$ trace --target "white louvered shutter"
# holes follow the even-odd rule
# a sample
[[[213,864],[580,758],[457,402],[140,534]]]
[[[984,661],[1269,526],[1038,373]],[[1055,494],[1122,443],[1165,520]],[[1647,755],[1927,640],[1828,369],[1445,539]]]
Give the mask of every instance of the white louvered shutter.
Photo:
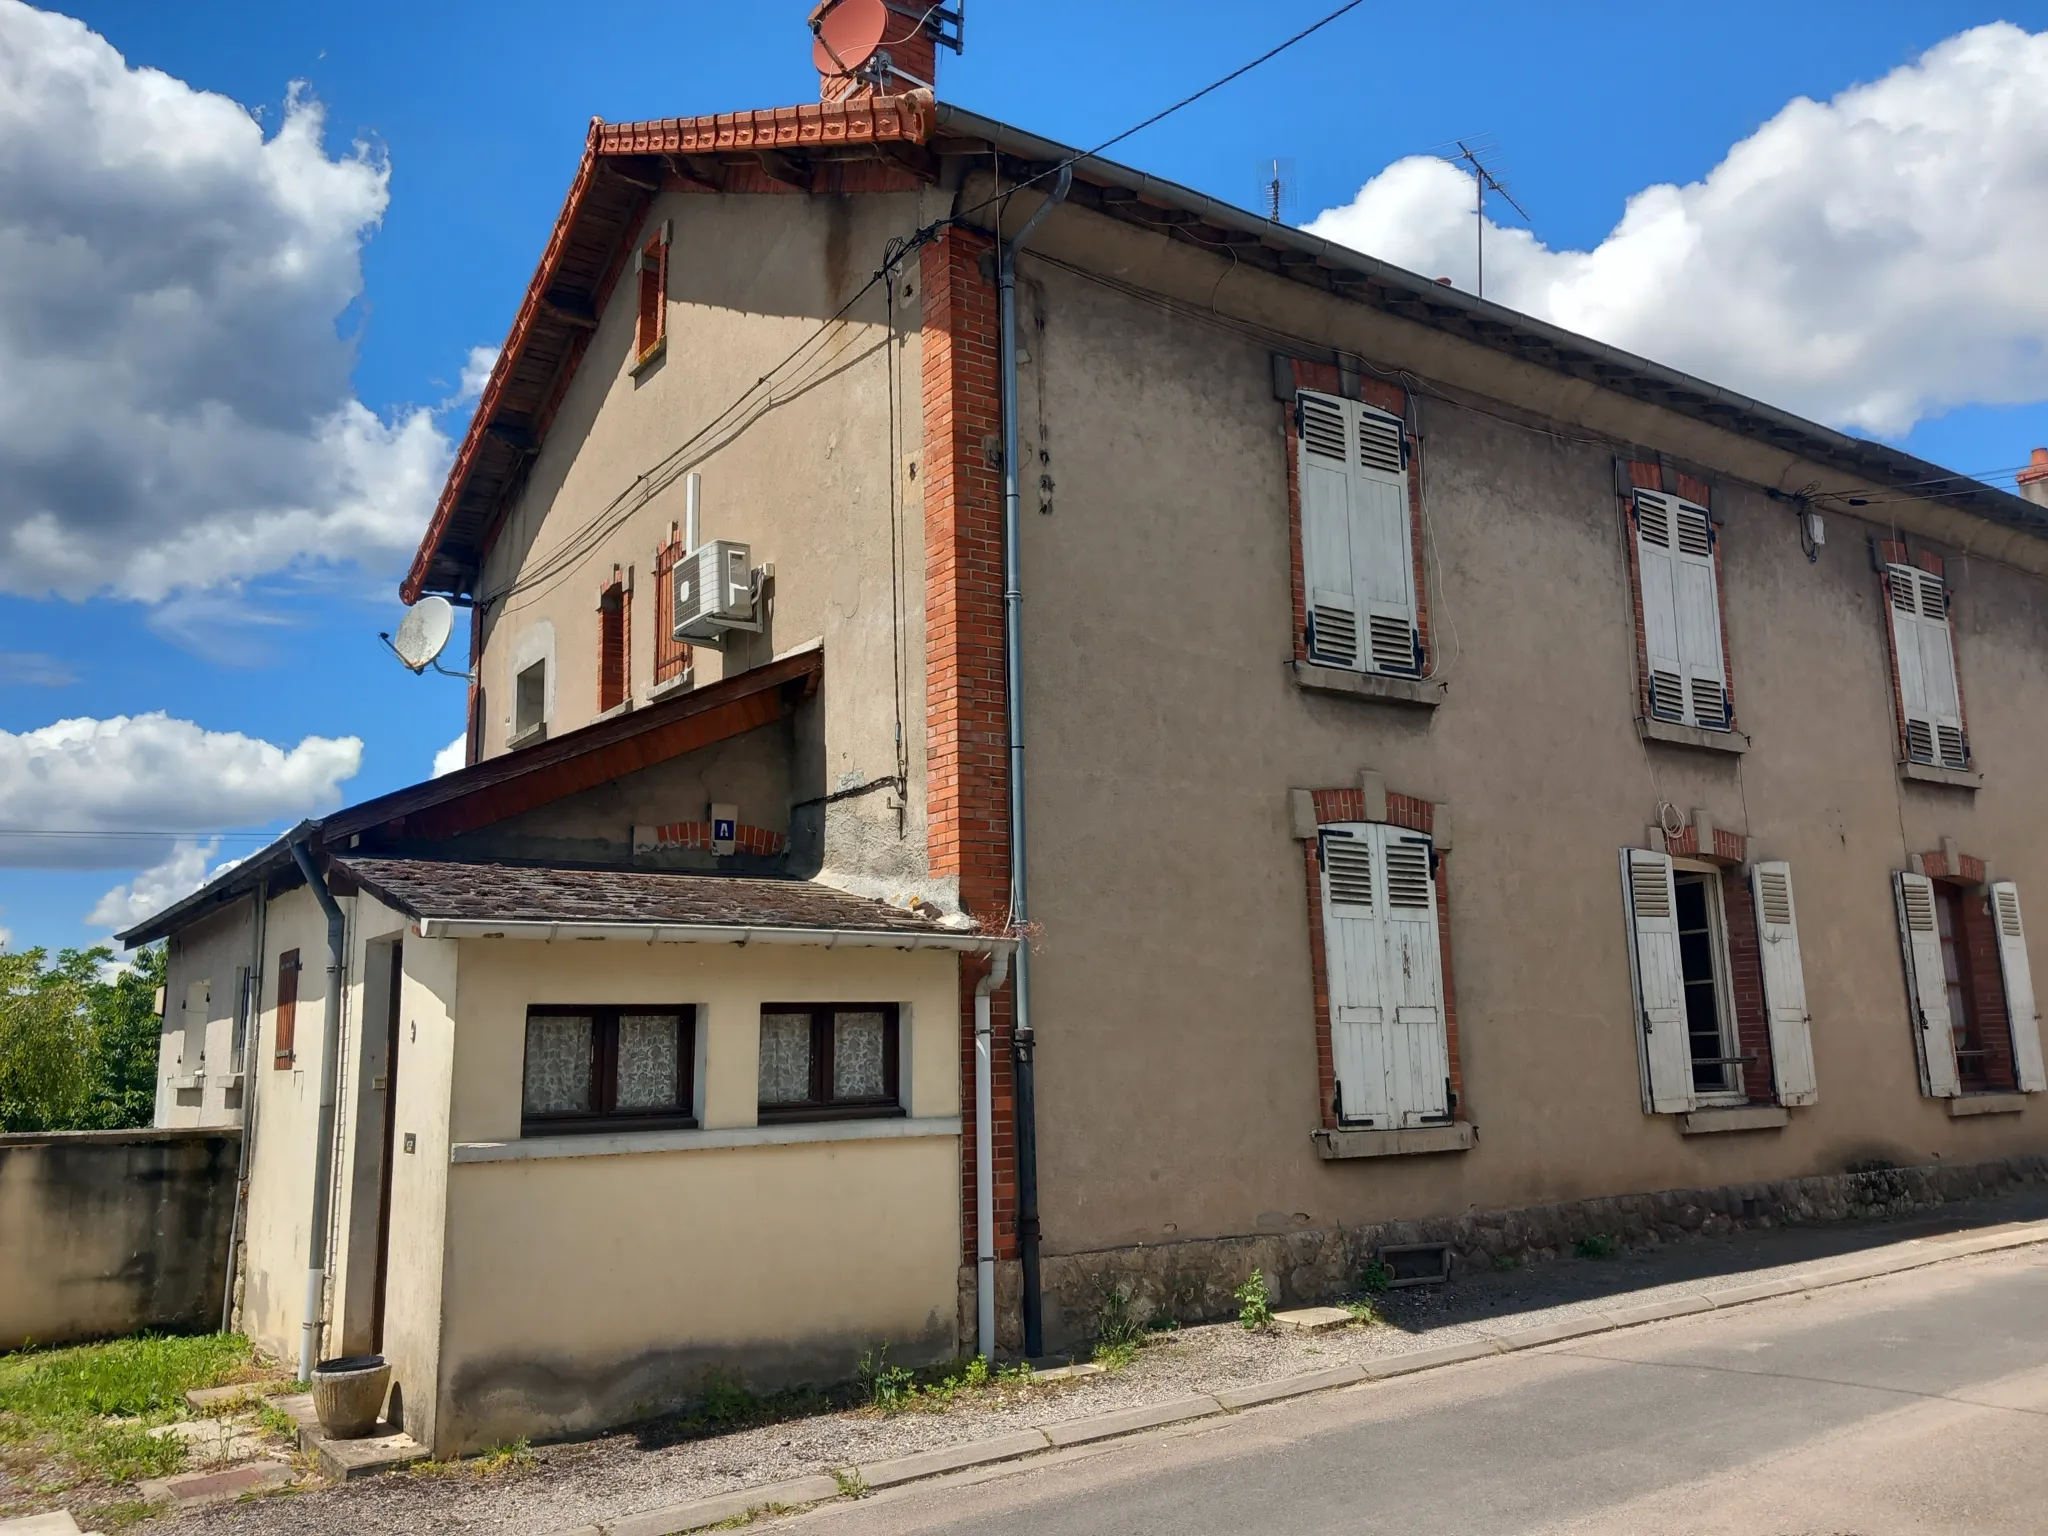
[[[1766,1013],[1778,1098],[1785,1105],[1807,1105],[1817,1101],[1817,1085],[1790,867],[1788,863],[1773,860],[1752,867],[1751,881],[1760,939]]]
[[[1386,1130],[1448,1119],[1448,1060],[1430,840],[1377,824],[1355,823],[1325,827],[1319,840],[1333,1057],[1338,1086],[1340,1119],[1346,1125]]]
[[[1634,493],[1636,536],[1653,716],[1660,719],[1710,729],[1727,729],[1731,723],[1714,551],[1715,531],[1707,508],[1675,496],[1641,489]]]
[[[1962,770],[1968,766],[1968,752],[1963,730],[1949,616],[1948,590],[1944,581],[1933,573],[1895,562],[1887,565],[1886,582],[1909,760]]]
[[[1311,660],[1326,665],[1412,676],[1420,673],[1405,431],[1400,418],[1353,401],[1304,390],[1298,394],[1299,479],[1302,508],[1304,573],[1309,612]]]
[[[1620,854],[1637,1014],[1636,1027],[1642,1064],[1646,1112],[1683,1113],[1695,1107],[1672,861],[1666,854],[1644,849],[1624,848]]]
[[[2001,880],[1990,886],[1991,905],[2015,1055],[2018,1084],[2022,1092],[2048,1091],[2048,1071],[2044,1068],[2039,1019],[2016,884]]]
[[[1905,961],[1923,1091],[1933,1097],[1954,1097],[1961,1093],[1932,880],[1906,871],[1894,875],[1896,903]]]

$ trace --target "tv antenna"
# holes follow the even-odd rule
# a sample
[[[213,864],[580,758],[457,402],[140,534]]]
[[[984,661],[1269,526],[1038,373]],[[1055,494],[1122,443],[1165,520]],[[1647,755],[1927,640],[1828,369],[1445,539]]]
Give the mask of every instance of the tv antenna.
[[[1456,139],[1458,154],[1446,157],[1470,166],[1475,185],[1476,297],[1484,298],[1484,199],[1489,188],[1500,196],[1527,222],[1533,222],[1528,214],[1484,161],[1483,156],[1498,158],[1496,148],[1487,137],[1481,137],[1470,141]]]
[[[1261,162],[1261,200],[1271,221],[1281,223],[1294,202],[1295,163],[1290,158],[1270,158]]]
[[[438,659],[453,633],[454,606],[444,597],[428,595],[409,608],[398,628],[395,640],[389,632],[379,632],[379,638],[415,676],[430,668],[444,675],[471,682],[472,673],[453,671],[439,664]]]

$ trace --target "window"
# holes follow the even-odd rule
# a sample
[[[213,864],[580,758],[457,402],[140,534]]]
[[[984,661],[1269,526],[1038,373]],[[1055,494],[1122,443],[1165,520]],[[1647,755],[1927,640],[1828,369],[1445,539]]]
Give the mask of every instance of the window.
[[[1337,1123],[1346,1128],[1393,1129],[1447,1123],[1452,1119],[1448,1042],[1437,909],[1435,850],[1429,837],[1390,824],[1359,822],[1323,826],[1317,839]]]
[[[688,1006],[534,1006],[527,1014],[522,1109],[522,1136],[694,1126],[695,1008]]]
[[[675,528],[671,525],[669,540],[656,550],[654,564],[656,613],[655,618],[653,684],[658,689],[669,682],[690,676],[693,658],[690,645],[674,638],[674,569],[687,552]]]
[[[1646,712],[1651,718],[1706,730],[1727,731],[1733,725],[1719,601],[1715,527],[1708,507],[1675,495],[1637,487],[1629,501],[1642,613]]]
[[[2043,1068],[2038,1015],[2016,885],[2005,881],[1979,886],[1902,871],[1893,877],[1923,1092],[1943,1099],[1976,1092],[2044,1091],[2048,1084]]]
[[[1971,962],[1964,933],[1963,895],[1956,887],[1943,883],[1933,887],[1933,901],[1941,957],[1942,981],[1958,1078],[1964,1091],[1981,1091],[1989,1085],[1982,1029],[1974,1007]]]
[[[1906,761],[1958,770],[1968,769],[1969,756],[1953,650],[1948,589],[1939,571],[1916,568],[1894,559],[1886,564],[1884,580],[1901,719],[1902,755]]]
[[[761,1122],[901,1114],[899,1075],[899,1013],[895,1004],[858,1003],[854,1004],[764,1004],[761,1017],[758,1102]]]
[[[1674,872],[1674,889],[1688,1054],[1695,1098],[1742,1096],[1741,1061],[1736,1058],[1728,982],[1729,973],[1719,875],[1690,872]]]
[[[547,664],[544,659],[533,662],[518,673],[515,680],[515,696],[512,740],[517,743],[542,730],[546,721],[547,691]]]
[[[1409,487],[1409,449],[1403,418],[1364,403],[1304,389],[1294,399],[1308,661],[1324,666],[1409,677],[1420,677],[1424,664]]]
[[[281,953],[278,962],[276,1016],[274,1047],[274,1068],[291,1068],[295,1062],[295,1018],[299,987],[300,961],[299,951],[294,949]]]
[[[615,568],[614,580],[599,593],[599,661],[598,706],[600,714],[625,704],[629,696],[629,625],[631,592]]]
[[[240,967],[237,971],[230,1049],[229,1073],[238,1076],[245,1071],[248,1024],[254,1000],[251,996],[251,972],[249,967]]]
[[[636,365],[647,362],[662,349],[665,338],[668,256],[670,226],[665,221],[641,249],[636,263],[638,271],[638,296],[635,357]]]

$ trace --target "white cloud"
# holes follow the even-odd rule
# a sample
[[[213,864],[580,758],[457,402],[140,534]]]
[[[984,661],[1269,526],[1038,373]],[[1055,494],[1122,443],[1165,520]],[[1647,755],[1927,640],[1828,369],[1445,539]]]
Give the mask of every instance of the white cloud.
[[[308,736],[289,749],[233,732],[213,732],[160,712],[130,717],[68,719],[20,735],[0,731],[0,853],[0,864],[21,867],[131,867],[145,859],[175,860],[190,839],[174,842],[174,834],[257,826],[328,810],[341,800],[340,785],[358,772],[363,751],[360,739]]]
[[[200,887],[208,877],[208,861],[218,846],[217,839],[202,846],[192,839],[179,839],[165,860],[105,893],[84,919],[90,925],[115,930],[124,929],[151,916]]]
[[[501,348],[494,346],[476,346],[471,349],[462,371],[458,392],[450,404],[459,405],[471,403],[480,397],[497,362]]]
[[[1487,229],[1487,298],[1826,421],[1887,435],[1904,434],[1918,419],[1959,405],[2024,403],[2048,398],[2048,40],[2001,22],[1958,34],[1880,80],[1843,91],[1825,104],[1799,97],[1737,146],[1699,183],[1651,186],[1632,197],[1617,227],[1592,251],[1551,250],[1520,229]],[[1395,163],[1369,181],[1350,204],[1321,213],[1307,229],[1423,274],[1474,283],[1473,185],[1460,170],[1420,156]]]
[[[435,754],[432,766],[432,778],[438,778],[455,772],[466,766],[467,744],[467,733],[458,736]]]
[[[100,590],[153,602],[177,591],[226,585],[307,560],[392,564],[414,546],[450,456],[450,445],[426,407],[383,421],[352,394],[355,343],[336,328],[362,294],[361,247],[388,206],[388,166],[364,144],[329,158],[321,107],[295,89],[269,138],[251,111],[152,69],[131,69],[110,44],[76,20],[0,0],[0,590],[81,598]]]
[[[64,687],[77,681],[76,674],[67,662],[56,656],[39,652],[0,652],[0,686]]]

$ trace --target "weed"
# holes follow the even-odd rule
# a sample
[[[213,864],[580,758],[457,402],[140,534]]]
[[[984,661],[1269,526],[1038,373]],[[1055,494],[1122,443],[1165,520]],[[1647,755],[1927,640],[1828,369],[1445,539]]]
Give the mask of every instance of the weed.
[[[298,1419],[268,1401],[264,1401],[254,1410],[254,1418],[257,1425],[263,1432],[295,1446],[298,1444],[300,1428]]]
[[[97,1531],[111,1531],[138,1524],[162,1512],[167,1506],[140,1500],[125,1500],[93,1507],[90,1513],[91,1522]]]
[[[866,1479],[857,1467],[833,1468],[832,1474],[841,1496],[856,1500],[866,1497],[871,1491]]]
[[[741,1529],[751,1525],[758,1519],[796,1512],[809,1506],[795,1506],[772,1502],[750,1508],[707,1529],[724,1530]]]
[[[705,1372],[699,1407],[700,1416],[711,1425],[720,1428],[736,1427],[747,1423],[759,1416],[762,1406],[760,1400],[743,1385],[714,1367]]]
[[[1494,1256],[1491,1262],[1493,1268],[1496,1272],[1503,1273],[1511,1272],[1520,1266],[1520,1259],[1514,1255],[1503,1253]]]
[[[1140,1346],[1135,1342],[1112,1344],[1098,1342],[1093,1349],[1093,1361],[1112,1373],[1118,1372],[1127,1367],[1135,1360]]]
[[[883,1344],[876,1349],[863,1354],[856,1367],[856,1377],[869,1406],[885,1412],[899,1411],[911,1405],[917,1394],[915,1372],[905,1367],[888,1365],[886,1359],[887,1345]]]
[[[1145,1331],[1136,1314],[1133,1295],[1128,1286],[1119,1281],[1110,1284],[1103,1290],[1096,1317],[1095,1342],[1098,1348],[1136,1347],[1141,1343]]]
[[[999,1383],[1013,1385],[1028,1385],[1033,1381],[1035,1373],[1028,1361],[1020,1361],[1010,1366],[1000,1368],[996,1373],[996,1378]]]
[[[989,1363],[986,1357],[978,1354],[969,1360],[963,1369],[961,1379],[963,1386],[970,1390],[981,1390],[988,1386],[992,1378]]]
[[[1375,1259],[1367,1263],[1362,1269],[1360,1279],[1361,1288],[1370,1295],[1382,1294],[1390,1288],[1394,1278],[1392,1268],[1382,1261]]]
[[[1373,1302],[1366,1300],[1353,1300],[1344,1304],[1354,1323],[1363,1326],[1374,1326],[1382,1324],[1386,1321]]]
[[[1607,1234],[1594,1234],[1578,1239],[1573,1246],[1578,1257],[1590,1260],[1604,1260],[1614,1257],[1620,1252],[1621,1246],[1617,1239]]]
[[[528,1440],[524,1437],[491,1447],[479,1455],[471,1466],[475,1476],[482,1477],[528,1473],[538,1468],[538,1460]]]
[[[1232,1294],[1239,1305],[1239,1323],[1247,1330],[1256,1330],[1269,1326],[1274,1319],[1270,1293],[1262,1269],[1255,1268],[1248,1279]]]

